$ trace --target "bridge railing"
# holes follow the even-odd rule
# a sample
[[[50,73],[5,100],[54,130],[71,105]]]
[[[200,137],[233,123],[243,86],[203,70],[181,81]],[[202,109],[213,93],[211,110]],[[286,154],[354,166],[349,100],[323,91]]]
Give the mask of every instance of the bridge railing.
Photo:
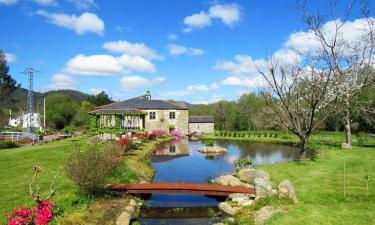
[[[31,133],[23,132],[1,132],[0,135],[0,140],[5,140],[18,141],[23,139],[28,138],[32,141],[33,144],[40,141],[39,135]]]

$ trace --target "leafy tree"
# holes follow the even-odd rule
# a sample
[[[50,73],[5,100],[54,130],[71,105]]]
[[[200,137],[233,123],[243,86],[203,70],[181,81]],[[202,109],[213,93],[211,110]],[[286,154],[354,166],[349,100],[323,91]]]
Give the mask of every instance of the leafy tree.
[[[75,102],[71,100],[68,96],[61,94],[51,94],[46,97],[46,119],[48,124],[47,125],[56,129],[63,129],[63,128],[71,123],[76,114],[79,110],[79,105]]]
[[[16,80],[13,79],[9,73],[9,67],[7,63],[5,55],[1,49],[0,50],[0,102],[3,103],[7,100],[10,99],[9,97],[16,89],[20,87],[20,84],[17,84]]]
[[[81,103],[80,110],[78,110],[74,116],[73,123],[73,125],[78,126],[88,126],[90,122],[90,117],[88,113],[92,108],[92,104],[88,101],[84,101]]]
[[[238,105],[242,115],[245,119],[246,127],[247,130],[262,129],[263,127],[263,121],[261,120],[262,114],[263,116],[263,111],[265,104],[264,100],[256,95],[255,93],[249,93],[241,96],[238,102]]]
[[[100,106],[112,103],[113,101],[108,95],[106,92],[103,91],[98,94],[94,96],[89,97],[88,100],[89,101],[95,105],[96,106]]]

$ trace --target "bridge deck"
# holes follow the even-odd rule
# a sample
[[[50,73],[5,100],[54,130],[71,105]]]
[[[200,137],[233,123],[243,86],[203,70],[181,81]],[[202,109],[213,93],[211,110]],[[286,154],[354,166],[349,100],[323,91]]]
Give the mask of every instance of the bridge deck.
[[[110,190],[123,191],[129,194],[145,194],[162,193],[171,194],[175,193],[188,194],[207,195],[216,196],[227,196],[232,193],[240,193],[255,194],[255,188],[250,188],[229,186],[213,184],[196,184],[174,183],[152,183],[148,184],[113,184],[105,187]]]

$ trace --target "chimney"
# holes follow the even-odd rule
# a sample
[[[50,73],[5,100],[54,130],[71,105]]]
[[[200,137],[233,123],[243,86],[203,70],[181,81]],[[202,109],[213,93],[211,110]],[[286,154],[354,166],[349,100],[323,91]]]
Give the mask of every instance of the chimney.
[[[151,92],[150,91],[146,91],[145,97],[147,98],[145,99],[151,100]]]

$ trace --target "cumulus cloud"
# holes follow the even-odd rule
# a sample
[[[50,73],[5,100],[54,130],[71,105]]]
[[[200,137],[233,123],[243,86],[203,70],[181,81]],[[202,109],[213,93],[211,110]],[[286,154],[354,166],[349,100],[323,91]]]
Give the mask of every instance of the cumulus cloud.
[[[146,72],[152,73],[156,72],[156,69],[154,65],[149,61],[140,56],[132,56],[124,54],[118,58],[118,61],[125,67],[130,70]]]
[[[103,35],[104,27],[105,27],[104,23],[96,14],[90,13],[85,12],[79,16],[60,13],[50,13],[46,11],[42,10],[37,10],[36,14],[47,18],[49,22],[58,26],[69,29],[74,30],[77,34],[82,35],[88,32],[95,33],[99,35]]]
[[[104,43],[102,47],[107,50],[114,53],[119,53],[126,54],[134,56],[141,56],[150,60],[159,59],[159,60],[163,59],[163,57],[157,54],[156,51],[150,48],[143,43],[132,43],[125,40],[118,40],[120,41],[116,41],[108,42]]]
[[[5,57],[8,63],[10,63],[16,61],[17,59],[16,55],[11,53],[4,53],[5,55]]]
[[[169,91],[170,92],[161,93],[161,96],[166,97],[184,97],[193,95],[200,92],[207,92],[211,90],[216,90],[219,88],[218,84],[214,83],[210,85],[200,84],[194,84],[187,86],[185,90]]]
[[[265,82],[262,76],[260,75],[254,77],[242,76],[229,76],[222,81],[221,84],[224,85],[235,86],[239,86],[251,88],[256,88],[265,85]]]
[[[85,76],[108,76],[126,74],[132,71],[139,71],[152,73],[156,72],[156,68],[152,63],[145,59],[140,56],[132,56],[124,54],[118,57],[116,57],[109,55],[91,55],[87,56],[80,54],[73,58],[68,61],[65,66],[64,71],[69,74]]]
[[[71,89],[76,90],[78,86],[79,82],[75,80],[71,77],[67,75],[63,74],[55,74],[51,76],[50,81],[51,83],[45,87],[48,90]]]
[[[177,35],[173,33],[169,33],[168,36],[168,40],[174,40],[178,39],[178,36]]]
[[[180,45],[173,44],[169,44],[167,47],[170,55],[176,56],[184,54],[191,56],[197,56],[202,55],[204,54],[204,50],[202,49],[188,47]]]
[[[211,25],[213,20],[217,19],[221,20],[224,24],[228,26],[232,26],[239,22],[241,15],[241,11],[239,5],[235,4],[216,4],[211,6],[208,10],[208,12],[202,11],[193,15],[185,17],[183,22],[188,27],[183,30],[185,32],[190,32],[194,29],[201,29]]]
[[[152,79],[148,79],[140,76],[124,76],[124,77],[120,79],[120,83],[119,83],[121,88],[127,91],[130,91],[141,88],[147,88],[159,85],[164,82],[165,78],[163,77],[156,77]]]
[[[64,71],[70,74],[86,76],[109,76],[119,74],[124,74],[124,67],[117,58],[109,55],[93,55],[87,56],[80,54],[69,60],[66,64]]]
[[[214,103],[220,101],[224,99],[224,96],[216,94],[217,93],[213,93],[211,96],[203,98],[203,97],[198,98],[192,101],[194,102],[191,103],[196,104],[209,104]]]
[[[0,4],[9,5],[10,5],[14,4],[18,2],[18,0],[0,0]]]

